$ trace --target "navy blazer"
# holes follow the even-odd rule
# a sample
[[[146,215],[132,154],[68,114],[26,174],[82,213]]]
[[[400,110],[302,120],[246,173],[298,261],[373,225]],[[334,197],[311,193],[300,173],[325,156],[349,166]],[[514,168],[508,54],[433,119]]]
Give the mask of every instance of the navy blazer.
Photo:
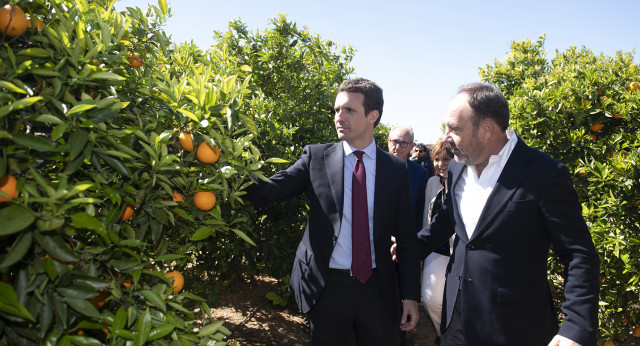
[[[344,154],[343,143],[336,143],[305,146],[302,155],[295,164],[269,178],[269,182],[261,181],[248,187],[246,198],[255,203],[277,202],[286,200],[301,193],[305,193],[309,206],[309,217],[303,237],[297,249],[290,281],[290,288],[303,314],[311,310],[322,294],[329,276],[329,263],[341,226],[343,207],[344,173]],[[375,259],[386,307],[392,320],[399,323],[401,316],[401,299],[419,300],[420,276],[418,243],[413,221],[413,214],[410,202],[406,162],[377,148],[373,227]],[[392,232],[395,232],[398,246],[399,265],[395,266],[390,254]]]
[[[409,172],[409,184],[411,200],[414,212],[415,220],[415,225],[416,233],[422,229],[425,201],[425,191],[428,178],[428,173],[426,169],[418,164],[407,158],[407,165]]]
[[[586,224],[581,214],[581,208],[567,167],[547,155],[527,146],[519,139],[487,201],[470,240],[459,211],[455,193],[456,185],[467,166],[454,160],[449,165],[448,190],[443,208],[434,217],[430,225],[419,233],[421,255],[425,256],[455,233],[454,251],[448,267],[441,330],[444,331],[450,322],[457,294],[460,289],[463,327],[468,345],[546,345],[557,333],[583,345],[596,345],[598,325],[599,259]],[[550,245],[566,268],[563,310],[565,317],[560,330],[547,277],[547,264]]]

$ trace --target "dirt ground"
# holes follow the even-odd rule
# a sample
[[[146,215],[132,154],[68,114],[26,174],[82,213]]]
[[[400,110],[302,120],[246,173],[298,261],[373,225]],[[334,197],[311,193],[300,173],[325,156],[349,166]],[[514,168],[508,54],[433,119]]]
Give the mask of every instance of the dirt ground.
[[[227,339],[228,345],[236,344],[240,346],[308,345],[309,328],[304,315],[293,305],[289,308],[275,306],[266,298],[266,294],[271,291],[277,291],[278,285],[276,280],[267,276],[257,276],[255,282],[245,282],[235,281],[224,289],[218,292],[219,305],[211,310],[215,320],[226,320],[224,325],[233,333]],[[437,335],[431,321],[422,305],[420,305],[420,315],[417,328],[407,334],[405,346],[432,346]],[[640,338],[630,335],[624,342],[615,344],[621,346],[635,346],[640,345]]]
[[[219,293],[219,306],[211,309],[215,320],[226,320],[225,325],[232,333],[227,341],[230,346],[235,342],[240,346],[249,345],[263,345],[267,346],[276,345],[308,345],[309,328],[305,316],[294,307],[288,308],[273,306],[266,296],[269,291],[277,291],[278,285],[275,279],[265,276],[259,276],[255,282],[235,282]],[[431,346],[436,336],[435,330],[423,307],[421,305],[418,325],[415,330],[408,333],[405,344],[409,346]]]

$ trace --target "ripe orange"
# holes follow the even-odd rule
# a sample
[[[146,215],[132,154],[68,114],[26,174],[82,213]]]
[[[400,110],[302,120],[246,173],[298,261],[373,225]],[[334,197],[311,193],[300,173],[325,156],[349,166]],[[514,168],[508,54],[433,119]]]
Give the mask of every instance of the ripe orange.
[[[633,329],[633,335],[637,337],[640,337],[640,325],[636,325]]]
[[[621,119],[622,117],[620,113],[617,113],[613,115],[613,118],[617,119]]]
[[[201,210],[206,211],[211,210],[215,206],[216,202],[216,197],[214,193],[209,191],[199,191],[195,193],[193,202],[196,207]]]
[[[128,61],[131,67],[133,68],[137,68],[141,67],[143,63],[143,59],[139,53],[137,52],[133,52],[128,55]]]
[[[123,212],[121,218],[122,221],[126,221],[132,217],[134,213],[135,209],[132,205],[127,203]]]
[[[188,132],[181,132],[179,136],[179,140],[180,144],[185,151],[191,152],[194,150],[194,146],[191,134]]]
[[[596,132],[598,132],[602,130],[603,128],[603,124],[598,122],[596,122],[591,125],[591,131]]]
[[[593,134],[590,134],[588,135],[591,140],[595,141],[597,138],[597,136]]]
[[[173,289],[173,293],[176,294],[182,290],[184,285],[184,278],[182,274],[178,271],[172,271],[165,274],[169,278],[173,278],[173,281],[172,285]]]
[[[26,31],[28,23],[27,18],[25,14],[19,6],[15,5],[10,5],[8,4],[0,8],[0,32],[13,37],[18,36],[22,34]]]
[[[197,157],[201,162],[211,164],[217,162],[219,158],[220,154],[220,150],[217,146],[214,150],[210,144],[206,142],[202,142],[198,147],[196,154]]]
[[[615,344],[614,343],[610,341],[605,341],[607,342],[604,342],[602,346],[615,346]]]
[[[10,198],[8,199],[3,196],[0,196],[0,203],[7,202],[11,199],[15,198],[17,193],[16,188],[17,184],[17,180],[13,176],[9,174],[5,174],[4,176],[0,177],[0,190]]]
[[[174,191],[173,194],[173,201],[176,202],[184,202],[183,196],[179,193]]]
[[[36,28],[38,31],[42,31],[45,24],[39,18],[35,18],[35,24]],[[32,27],[31,18],[27,17],[27,28],[31,29]]]
[[[629,87],[631,91],[640,90],[640,83],[636,82],[631,82],[629,86]]]

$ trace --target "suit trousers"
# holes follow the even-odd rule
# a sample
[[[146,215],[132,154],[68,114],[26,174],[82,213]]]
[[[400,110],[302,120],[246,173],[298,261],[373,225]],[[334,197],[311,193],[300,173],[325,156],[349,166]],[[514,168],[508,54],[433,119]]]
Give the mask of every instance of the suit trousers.
[[[460,289],[458,292],[452,315],[451,320],[444,333],[442,333],[441,340],[441,346],[466,346],[465,338],[463,328],[463,321],[461,312],[461,308]]]
[[[378,271],[374,269],[372,275],[364,285],[352,276],[348,270],[337,270],[331,269],[329,279],[323,292],[318,302],[307,314],[310,324],[312,345],[339,345],[350,346],[354,336],[358,345],[400,345],[399,325],[391,319],[385,305]]]

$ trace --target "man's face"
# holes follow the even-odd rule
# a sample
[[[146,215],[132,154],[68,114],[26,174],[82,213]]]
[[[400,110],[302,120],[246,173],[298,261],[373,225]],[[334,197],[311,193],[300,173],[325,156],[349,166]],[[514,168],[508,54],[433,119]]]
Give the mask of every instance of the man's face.
[[[416,153],[417,157],[419,157],[421,158],[428,154],[426,148],[422,147],[418,147],[414,150]]]
[[[339,92],[336,98],[334,110],[335,114],[334,120],[337,133],[339,139],[347,142],[352,146],[361,149],[370,144],[373,138],[373,125],[378,117],[378,111],[371,111],[366,117],[364,107],[364,96],[362,93],[348,92]]]
[[[472,114],[472,110],[467,102],[468,96],[463,93],[456,96],[450,103],[447,109],[445,120],[446,130],[444,140],[451,148],[457,161],[473,166],[489,160],[484,157],[485,147],[484,143],[480,140],[478,135],[479,129],[474,129],[471,119]]]
[[[410,132],[406,129],[399,128],[391,131],[388,140],[388,144],[389,152],[395,156],[404,160],[406,160],[415,144],[412,140]]]

